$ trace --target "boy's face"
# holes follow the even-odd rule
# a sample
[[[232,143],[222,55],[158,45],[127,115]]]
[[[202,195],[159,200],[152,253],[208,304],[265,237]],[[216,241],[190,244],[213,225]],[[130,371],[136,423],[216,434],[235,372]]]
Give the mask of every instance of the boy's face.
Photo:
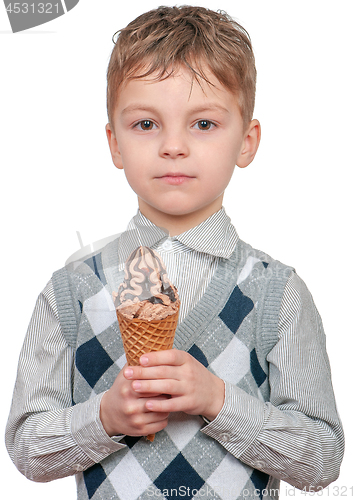
[[[183,69],[165,80],[157,81],[152,78],[129,80],[121,90],[113,117],[113,131],[107,124],[107,135],[114,163],[119,169],[124,168],[128,182],[137,195],[141,212],[153,222],[168,229],[172,235],[197,225],[221,208],[224,191],[230,180],[236,165],[244,168],[253,160],[259,142],[260,132],[259,123],[255,120],[244,130],[243,123],[236,96],[223,87],[212,74],[210,80],[214,87],[201,79],[201,86]]]

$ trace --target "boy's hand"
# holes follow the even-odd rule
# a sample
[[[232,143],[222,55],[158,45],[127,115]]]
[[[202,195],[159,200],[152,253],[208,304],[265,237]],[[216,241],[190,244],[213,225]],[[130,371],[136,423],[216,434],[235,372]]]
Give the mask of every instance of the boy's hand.
[[[163,396],[151,392],[147,395],[142,392],[138,393],[132,389],[132,382],[125,379],[123,373],[127,366],[126,365],[117,377],[112,386],[102,397],[100,409],[100,419],[105,430],[109,436],[122,435],[139,436],[143,436],[156,433],[166,427],[169,413],[165,412],[157,413],[148,409],[146,405],[149,396],[151,401],[166,399],[169,396]]]
[[[165,351],[153,352],[143,355],[140,359],[141,366],[127,367],[123,370],[123,375],[128,381],[132,381],[131,388],[135,393],[145,397],[145,409],[152,411],[155,415],[159,412],[166,416],[168,413],[180,411],[194,415],[203,415],[211,421],[217,416],[224,403],[224,382],[208,370],[198,361],[185,351],[173,349]],[[169,395],[170,399],[155,398],[156,394]]]

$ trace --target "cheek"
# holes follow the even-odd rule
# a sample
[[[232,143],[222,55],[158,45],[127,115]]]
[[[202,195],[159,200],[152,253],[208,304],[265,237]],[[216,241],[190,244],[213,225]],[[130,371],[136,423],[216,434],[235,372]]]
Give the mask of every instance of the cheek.
[[[121,159],[126,175],[134,180],[136,176],[140,175],[144,170],[144,163],[145,159],[143,158],[143,154],[138,146],[130,147],[130,144],[126,144],[126,145],[120,148]]]
[[[209,143],[209,141],[205,147],[205,157],[208,163],[212,163],[225,169],[233,169],[236,163],[239,153],[241,147],[241,143],[231,136],[225,137],[220,136],[220,140]]]
[[[212,161],[204,167],[203,165],[203,170],[207,169],[206,170],[206,179],[208,184],[211,185],[212,189],[216,189],[225,188],[229,182],[235,170],[235,157],[232,155],[228,155],[223,153],[219,154],[214,157],[211,157]]]
[[[144,179],[142,174],[140,170],[136,168],[130,168],[130,165],[126,168],[124,165],[124,172],[127,180],[129,184],[136,193],[144,188]]]

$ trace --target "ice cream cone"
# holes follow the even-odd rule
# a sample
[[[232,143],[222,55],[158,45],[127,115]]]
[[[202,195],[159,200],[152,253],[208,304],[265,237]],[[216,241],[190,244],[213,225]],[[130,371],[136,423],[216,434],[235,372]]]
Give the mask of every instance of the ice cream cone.
[[[123,282],[119,284],[118,292],[113,292],[113,297],[127,361],[129,366],[136,366],[140,364],[140,358],[143,354],[153,351],[172,349],[179,313],[180,301],[176,287],[169,281],[166,269],[159,254],[149,247],[140,246],[132,252],[125,263]],[[154,434],[147,437],[150,441],[154,441]]]
[[[163,319],[150,321],[137,318],[128,319],[117,309],[116,311],[125,352],[127,360],[129,366],[136,366],[140,364],[139,360],[142,355],[149,352],[171,349],[173,345],[178,318],[179,310]],[[155,434],[146,436],[149,441],[154,441]]]
[[[171,349],[173,345],[175,332],[177,324],[178,316],[179,311],[163,319],[150,321],[137,318],[128,319],[117,309],[117,316],[124,346],[127,361],[130,366],[135,366],[139,365],[139,360],[142,355],[149,352]]]

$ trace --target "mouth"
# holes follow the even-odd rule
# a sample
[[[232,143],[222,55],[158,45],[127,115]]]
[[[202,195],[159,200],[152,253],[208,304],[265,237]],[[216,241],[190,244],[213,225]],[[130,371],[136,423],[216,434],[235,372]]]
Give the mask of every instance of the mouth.
[[[194,179],[194,177],[183,173],[177,172],[167,173],[162,176],[157,177],[157,179],[161,180],[166,183],[172,185],[180,185]]]

